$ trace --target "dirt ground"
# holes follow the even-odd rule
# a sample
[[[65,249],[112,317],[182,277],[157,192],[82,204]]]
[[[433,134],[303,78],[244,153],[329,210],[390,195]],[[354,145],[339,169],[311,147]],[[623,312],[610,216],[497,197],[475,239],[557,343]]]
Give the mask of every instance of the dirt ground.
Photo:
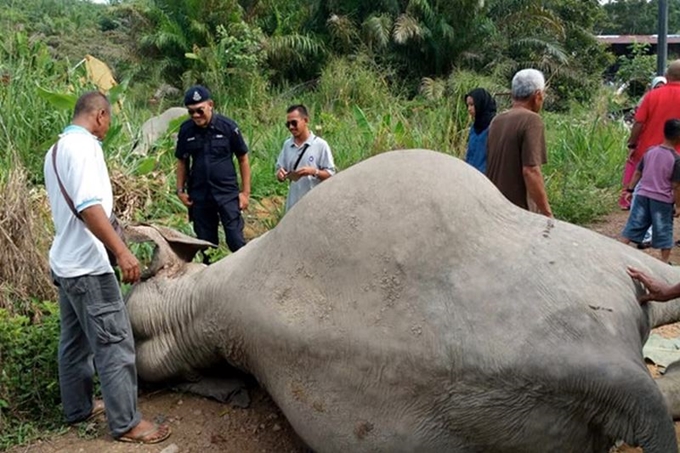
[[[240,409],[200,397],[166,391],[141,393],[139,403],[140,409],[145,416],[168,423],[174,432],[163,444],[143,446],[114,442],[108,434],[103,420],[70,428],[63,434],[10,450],[11,453],[127,453],[210,453],[214,452],[233,453],[288,453],[309,452],[294,432],[280,411],[264,391],[258,388],[251,391],[252,404],[248,409]],[[617,237],[627,218],[627,212],[616,211],[589,228],[607,236]],[[660,333],[666,336],[676,336],[680,334],[680,324],[659,328]],[[675,247],[671,255],[671,262],[680,263],[680,247]],[[623,446],[611,453],[630,453],[643,451]],[[680,222],[676,222],[675,237],[680,238]],[[278,206],[262,206],[261,210],[274,211]],[[680,439],[680,423],[676,423],[676,431]],[[658,375],[656,367],[650,366],[652,373]],[[653,255],[657,252],[647,250]]]
[[[249,408],[242,409],[219,403],[212,400],[187,394],[181,394],[168,391],[140,394],[139,407],[145,417],[169,424],[173,432],[169,439],[158,445],[137,445],[115,442],[107,432],[104,418],[69,428],[66,433],[10,450],[10,453],[125,453],[129,452],[140,453],[295,453],[309,452],[294,432],[280,411],[263,390],[256,389],[250,393],[252,401]]]

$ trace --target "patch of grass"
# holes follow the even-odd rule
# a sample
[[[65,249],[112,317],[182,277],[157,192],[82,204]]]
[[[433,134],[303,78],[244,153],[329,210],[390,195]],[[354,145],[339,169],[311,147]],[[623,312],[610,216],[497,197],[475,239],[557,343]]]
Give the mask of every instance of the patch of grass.
[[[554,115],[546,115],[546,127],[548,138],[549,162],[544,168],[548,197],[556,217],[577,224],[587,224],[610,211],[618,194],[622,170],[625,159],[625,142],[628,132],[620,122],[609,121],[588,112],[577,112],[570,117]]]

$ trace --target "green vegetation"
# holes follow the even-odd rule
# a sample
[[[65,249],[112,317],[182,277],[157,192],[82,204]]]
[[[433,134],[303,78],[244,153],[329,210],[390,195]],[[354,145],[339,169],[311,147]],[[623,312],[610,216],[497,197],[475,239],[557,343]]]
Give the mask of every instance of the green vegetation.
[[[398,148],[430,148],[459,157],[463,155],[469,126],[463,95],[479,85],[495,93],[501,108],[509,106],[508,80],[518,68],[533,66],[546,72],[550,86],[545,117],[549,146],[549,164],[544,169],[554,213],[562,220],[585,223],[608,211],[617,192],[625,151],[626,131],[622,123],[606,119],[613,97],[600,88],[600,74],[611,58],[594,41],[590,32],[605,13],[597,0],[455,0],[447,3],[424,0],[211,0],[178,2],[163,0],[114,1],[112,5],[96,5],[77,0],[0,0],[2,35],[0,39],[0,201],[0,425],[0,449],[32,439],[43,429],[60,427],[56,358],[58,315],[54,295],[46,257],[52,235],[50,215],[42,183],[43,154],[69,120],[70,110],[78,94],[97,87],[89,80],[83,60],[88,53],[108,63],[120,84],[109,94],[121,101],[105,146],[114,185],[117,212],[127,221],[149,220],[191,232],[184,208],[174,194],[173,129],[145,156],[130,153],[142,122],[181,102],[181,92],[190,84],[202,82],[213,90],[218,110],[237,120],[252,151],[253,191],[247,222],[255,233],[274,227],[282,214],[280,199],[287,189],[273,177],[274,161],[287,134],[284,124],[286,106],[302,101],[311,108],[313,130],[331,143],[340,171],[375,154]],[[136,247],[139,256],[149,256],[149,246]]]
[[[17,443],[22,443],[34,436],[37,428],[57,428],[60,417],[60,405],[59,388],[57,380],[57,340],[59,335],[58,306],[53,303],[47,302],[35,305],[34,319],[21,315],[10,316],[6,310],[0,308],[0,360],[2,367],[0,374],[0,434],[0,450]],[[43,422],[38,426],[30,423],[16,424],[15,420],[39,420]]]
[[[596,29],[602,34],[653,34],[657,33],[658,8],[659,4],[658,0],[616,0],[605,4],[604,9],[607,16],[601,17]],[[669,8],[668,32],[671,34],[680,34],[680,8],[677,2],[669,1]]]

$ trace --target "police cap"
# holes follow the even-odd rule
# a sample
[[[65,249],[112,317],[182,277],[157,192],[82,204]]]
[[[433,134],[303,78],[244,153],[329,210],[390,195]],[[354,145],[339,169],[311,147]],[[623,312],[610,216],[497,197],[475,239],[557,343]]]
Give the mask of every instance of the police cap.
[[[200,85],[195,85],[187,90],[184,97],[184,104],[188,106],[206,101],[211,99],[211,94],[208,89]]]

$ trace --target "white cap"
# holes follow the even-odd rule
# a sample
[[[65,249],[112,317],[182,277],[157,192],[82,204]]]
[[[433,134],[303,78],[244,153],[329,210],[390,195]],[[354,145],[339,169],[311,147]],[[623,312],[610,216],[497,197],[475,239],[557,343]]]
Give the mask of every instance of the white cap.
[[[667,84],[667,79],[663,76],[657,76],[652,79],[651,86],[652,89],[657,88],[658,86],[663,84],[663,85]]]

